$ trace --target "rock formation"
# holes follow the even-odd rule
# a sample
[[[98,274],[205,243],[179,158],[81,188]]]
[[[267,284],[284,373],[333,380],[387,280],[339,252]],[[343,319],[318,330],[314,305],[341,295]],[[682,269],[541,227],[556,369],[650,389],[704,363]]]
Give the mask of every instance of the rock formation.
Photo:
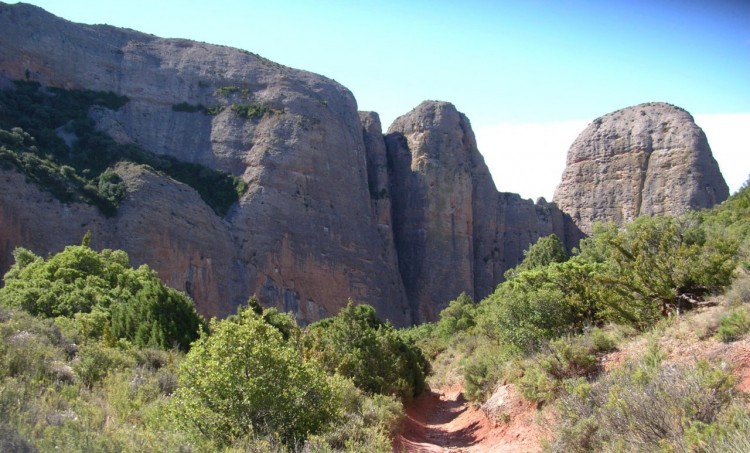
[[[165,39],[115,27],[73,24],[27,4],[0,5],[0,90],[12,87],[11,80],[34,80],[44,86],[112,91],[130,100],[116,111],[97,106],[88,112],[98,128],[120,143],[132,143],[150,151],[232,173],[247,182],[249,189],[223,218],[215,214],[193,189],[147,167],[120,162],[115,169],[128,188],[115,217],[105,218],[92,205],[62,203],[11,169],[0,168],[0,273],[9,269],[14,247],[24,246],[39,254],[53,253],[81,240],[87,230],[93,231],[92,246],[125,249],[134,265],[149,264],[166,283],[191,295],[204,315],[224,317],[254,294],[266,305],[293,312],[303,324],[336,313],[349,299],[373,305],[381,316],[400,326],[435,319],[448,302],[464,291],[477,300],[491,293],[507,269],[519,263],[526,248],[540,237],[555,233],[569,246],[578,242],[581,232],[553,202],[523,200],[516,194],[498,193],[479,151],[468,119],[448,102],[427,101],[395,121],[384,137],[377,113],[358,112],[355,99],[346,88],[322,76],[282,66],[245,51],[179,39]],[[594,218],[628,219],[641,213],[670,212],[708,205],[727,196],[725,188],[703,137],[684,111],[661,105],[631,109],[599,119],[573,144],[564,180],[555,197],[586,228]]]
[[[401,274],[415,320],[433,320],[448,302],[464,291],[477,300],[488,295],[502,279],[504,271],[516,265],[523,256],[522,252],[540,237],[554,233],[565,240],[566,228],[564,217],[555,206],[542,201],[537,205],[514,194],[498,193],[480,153],[468,119],[451,104],[444,102],[428,101],[396,120],[389,129],[386,139],[390,169],[391,193],[393,208],[393,227]]]
[[[621,225],[640,215],[667,214],[680,214],[688,210],[710,207],[728,198],[728,188],[713,157],[705,135],[687,111],[665,103],[649,103],[622,109],[594,120],[578,137],[570,148],[562,181],[555,192],[554,201],[565,212],[570,215],[584,232],[589,233],[595,220],[611,220]]]
[[[59,19],[31,5],[0,5],[0,79],[30,79],[47,86],[113,91],[131,100],[117,112],[101,108],[91,111],[98,127],[120,142],[137,144],[149,150],[217,168],[242,177],[250,185],[246,195],[223,220],[196,205],[202,204],[198,197],[174,197],[169,192],[159,201],[157,186],[173,183],[147,178],[142,187],[149,194],[148,215],[139,215],[135,223],[124,219],[132,214],[127,201],[111,223],[102,219],[70,224],[70,233],[53,240],[57,223],[53,212],[69,212],[70,219],[97,215],[86,206],[25,203],[8,200],[12,192],[3,188],[0,249],[6,268],[13,247],[21,245],[43,254],[60,250],[65,243],[77,243],[88,228],[101,246],[126,248],[135,263],[148,262],[171,285],[191,292],[203,314],[226,315],[255,292],[264,304],[295,312],[301,321],[308,322],[335,312],[351,299],[373,305],[381,315],[402,326],[411,322],[403,288],[392,251],[383,239],[371,208],[363,131],[352,93],[334,81],[312,73],[288,68],[241,50],[178,39],[163,39],[129,30],[76,24]],[[242,118],[230,106],[259,105],[271,112],[259,118]],[[42,223],[21,211],[48,211],[49,223]],[[179,104],[196,106],[196,111],[188,112],[173,108]],[[212,108],[217,114],[208,116],[197,108]],[[116,229],[123,222],[137,230]],[[129,201],[142,192],[128,193]]]

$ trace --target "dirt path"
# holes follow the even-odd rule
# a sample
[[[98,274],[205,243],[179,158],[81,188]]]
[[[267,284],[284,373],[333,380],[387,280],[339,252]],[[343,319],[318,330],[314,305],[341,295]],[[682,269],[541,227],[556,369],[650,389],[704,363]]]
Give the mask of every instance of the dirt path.
[[[497,424],[491,421],[480,408],[474,407],[465,400],[460,384],[418,398],[406,407],[406,419],[403,433],[394,441],[394,451],[426,453],[441,452],[467,453],[484,452],[526,452],[539,450],[538,437],[529,431],[528,426],[529,419],[534,410],[530,406],[522,412],[514,414],[509,422]]]

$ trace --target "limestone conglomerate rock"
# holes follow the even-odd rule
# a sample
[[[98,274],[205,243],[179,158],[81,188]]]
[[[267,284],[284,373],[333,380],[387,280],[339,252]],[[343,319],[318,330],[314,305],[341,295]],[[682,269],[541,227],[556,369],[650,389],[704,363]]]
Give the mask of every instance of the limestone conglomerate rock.
[[[116,248],[131,251],[131,265],[147,264],[157,271],[161,279],[167,284],[188,293],[197,301],[199,311],[208,316],[222,315],[234,309],[230,306],[231,294],[242,283],[230,278],[235,260],[233,251],[225,239],[228,235],[227,227],[201,199],[196,192],[185,185],[164,177],[144,167],[123,162],[114,169],[127,185],[127,193],[115,217],[105,219],[94,206],[78,203],[64,204],[26,180],[24,176],[12,170],[0,170],[0,221],[3,243],[0,247],[3,251],[1,266],[6,271],[10,265],[9,254],[16,246],[24,246],[43,256],[60,251],[67,245],[80,243],[86,231],[92,232],[91,246],[97,248]]]
[[[199,275],[204,283],[190,285],[190,291],[204,314],[226,315],[254,293],[264,304],[295,313],[301,322],[311,322],[338,311],[350,299],[375,306],[379,314],[400,326],[411,323],[400,277],[371,208],[363,130],[352,93],[329,78],[276,64],[246,51],[180,39],[164,39],[130,30],[77,24],[57,18],[34,6],[0,4],[0,80],[33,80],[45,86],[110,91],[129,97],[127,104],[116,111],[96,107],[90,113],[98,128],[122,143],[135,143],[153,152],[231,172],[247,181],[249,190],[224,219],[190,219],[201,199],[186,197],[156,201],[134,240],[127,239],[128,231],[110,229],[112,224],[101,218],[103,246],[123,246],[135,262],[149,262],[169,284],[185,290],[185,275]],[[14,209],[31,209],[13,205],[3,206],[0,252],[6,265],[15,246],[27,246],[38,252],[54,251],[59,240],[32,240],[30,232],[12,236],[4,225],[25,214]],[[210,246],[225,257],[200,265],[203,248],[194,239],[205,226],[211,234]],[[87,228],[78,224],[64,240],[78,242]],[[248,117],[237,113],[252,106],[262,108],[262,113]],[[55,228],[52,223],[38,228]],[[175,228],[163,229],[170,222]]]
[[[434,320],[448,302],[464,292],[476,299],[484,298],[502,281],[504,271],[519,263],[526,248],[542,236],[554,233],[566,240],[566,219],[554,205],[543,202],[536,204],[515,194],[498,193],[490,174],[479,151],[468,119],[449,102],[427,101],[393,122],[386,137],[389,162],[394,234],[399,260],[399,266],[415,320]]]
[[[555,233],[570,248],[582,235],[568,213],[586,230],[595,219],[628,220],[638,215],[706,207],[725,199],[728,193],[704,136],[685,111],[660,103],[621,110],[593,122],[570,149],[566,171],[553,203],[525,200],[515,194],[498,192],[479,151],[469,120],[450,103],[428,100],[394,122],[384,138],[377,113],[358,112],[355,98],[345,87],[323,76],[288,68],[242,50],[179,39],[164,39],[130,30],[70,23],[29,5],[0,5],[0,89],[12,88],[12,80],[34,80],[43,86],[112,91],[130,100],[116,111],[97,106],[88,112],[98,128],[120,143],[134,143],[152,152],[226,171],[245,179],[249,191],[220,219],[192,188],[142,166],[120,163],[116,169],[128,190],[115,217],[105,218],[91,205],[61,203],[12,170],[0,169],[0,273],[9,269],[14,248],[22,245],[43,256],[78,242],[91,229],[93,246],[125,249],[135,265],[149,264],[169,286],[189,292],[204,315],[226,316],[253,294],[265,305],[293,312],[303,324],[334,314],[350,299],[373,305],[380,316],[400,325],[436,320],[440,311],[463,291],[478,300],[492,292],[507,270],[522,261],[524,251],[540,237]]]
[[[695,123],[691,115],[683,109],[664,103],[647,103],[619,110],[594,120],[578,137],[570,148],[562,180],[554,195],[554,201],[563,211],[570,215],[584,232],[589,233],[594,222],[598,220],[610,220],[622,225],[640,215],[667,214],[680,214],[693,209],[708,208],[728,198],[728,188],[713,157],[705,135]]]

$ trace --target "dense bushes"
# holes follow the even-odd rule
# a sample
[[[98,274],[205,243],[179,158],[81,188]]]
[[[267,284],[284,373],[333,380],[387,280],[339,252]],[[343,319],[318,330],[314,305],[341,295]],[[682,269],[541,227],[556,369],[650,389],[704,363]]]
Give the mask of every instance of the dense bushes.
[[[369,395],[357,388],[350,379],[337,375],[326,375],[316,361],[303,358],[297,340],[302,331],[290,323],[290,316],[268,309],[259,313],[247,308],[225,321],[213,321],[210,335],[206,330],[186,357],[181,351],[138,347],[121,341],[109,345],[107,339],[84,338],[70,318],[41,318],[13,308],[0,307],[0,448],[4,451],[270,451],[282,453],[289,451],[391,451],[391,436],[398,430],[404,414],[399,399],[385,395]],[[86,325],[95,326],[101,315],[95,306]],[[282,331],[288,331],[288,341]]]
[[[25,310],[33,314],[48,317],[69,317],[83,337],[106,338],[111,342],[124,339],[138,346],[149,346],[165,348],[178,347],[184,351],[198,336],[198,332],[204,325],[204,321],[196,312],[192,301],[185,295],[162,284],[155,273],[146,266],[133,269],[125,252],[106,249],[98,253],[86,245],[66,247],[64,251],[44,259],[23,248],[15,249],[16,262],[4,277],[5,285],[0,291],[0,304]]]
[[[128,102],[127,98],[108,93],[50,88],[43,88],[35,82],[15,82],[15,89],[0,90],[0,164],[5,168],[16,168],[32,181],[64,202],[78,201],[96,205],[106,216],[114,215],[126,188],[111,168],[118,162],[124,160],[146,165],[192,187],[217,214],[223,216],[247,189],[244,181],[229,174],[194,163],[183,162],[170,156],[157,155],[134,145],[120,145],[106,135],[96,130],[93,122],[88,116],[89,109],[94,105],[116,110]]]
[[[557,437],[552,446],[554,451],[578,452],[599,451],[619,451],[632,448],[641,451],[703,451],[708,445],[726,436],[728,432],[720,432],[733,422],[726,420],[734,394],[732,374],[728,371],[706,362],[699,362],[697,367],[662,363],[660,358],[647,355],[642,361],[630,363],[593,383],[581,380],[570,385],[570,393],[560,400],[560,425]]]
[[[516,271],[508,273],[509,280],[499,286],[496,292],[485,300],[478,309],[477,325],[484,334],[499,341],[516,345],[527,351],[535,350],[546,341],[559,336],[582,331],[584,327],[609,322],[621,323],[644,329],[666,316],[680,313],[699,304],[705,296],[717,292],[729,284],[737,261],[738,241],[715,229],[707,229],[693,216],[678,218],[658,216],[639,218],[621,230],[610,224],[597,226],[592,237],[581,242],[581,250],[569,260],[562,262],[551,261],[548,265],[523,262]],[[527,259],[537,254],[528,253]]]
[[[421,394],[425,388],[425,378],[430,365],[417,347],[401,338],[398,332],[390,324],[382,322],[377,316],[373,308],[367,305],[356,305],[350,304],[335,316],[310,325],[306,334],[307,353],[318,360],[331,373],[337,373],[352,379],[357,387],[369,392],[396,395],[407,398]]]
[[[298,352],[283,340],[281,333],[251,310],[245,310],[232,320],[211,322],[211,335],[204,334],[193,345],[180,369],[178,390],[175,396],[175,415],[182,426],[225,444],[253,433],[277,434],[287,443],[302,439],[313,433],[322,431],[334,418],[336,409],[333,392],[322,369],[314,362],[302,360]]]

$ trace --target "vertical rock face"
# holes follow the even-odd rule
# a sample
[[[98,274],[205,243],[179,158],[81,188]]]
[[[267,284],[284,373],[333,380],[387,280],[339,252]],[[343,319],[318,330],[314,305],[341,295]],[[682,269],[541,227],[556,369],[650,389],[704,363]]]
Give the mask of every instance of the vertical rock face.
[[[247,193],[223,220],[210,213],[197,196],[175,198],[164,191],[165,200],[142,204],[148,213],[122,231],[114,223],[99,218],[103,246],[123,246],[135,263],[148,262],[174,287],[189,290],[204,314],[226,315],[254,293],[265,303],[296,314],[303,323],[337,312],[349,299],[373,305],[381,315],[402,326],[411,322],[399,274],[371,207],[363,129],[353,96],[347,89],[326,77],[282,66],[241,50],[178,39],[163,39],[129,30],[70,23],[30,5],[0,5],[0,80],[33,79],[45,86],[112,91],[131,99],[121,110],[93,109],[90,113],[98,128],[122,143],[135,143],[153,152],[227,171],[243,178],[250,185]],[[3,200],[0,241],[2,259],[7,265],[13,247],[21,245],[40,253],[56,252],[63,246],[63,240],[48,240],[55,228],[54,221],[42,227],[20,212],[30,207]],[[260,105],[269,113],[253,118],[242,117],[231,107]],[[64,243],[79,242],[87,227],[73,223]],[[71,217],[97,214],[86,206],[70,206],[61,209],[78,210]],[[25,229],[48,228],[50,235],[25,233]],[[131,206],[125,203],[116,217],[129,217]],[[182,103],[195,107],[191,113],[175,107]],[[205,246],[193,238],[210,235]],[[206,262],[210,246],[214,259]],[[155,195],[153,184],[144,185]],[[17,225],[9,234],[7,224]]]
[[[105,219],[95,207],[79,203],[63,204],[25,180],[24,176],[14,171],[0,171],[0,220],[2,241],[0,245],[3,273],[12,263],[10,253],[16,246],[24,246],[41,255],[62,250],[67,245],[80,243],[85,231],[92,231],[91,245],[96,248],[117,248],[129,251],[133,266],[145,264],[156,270],[166,284],[190,294],[196,300],[199,311],[208,316],[218,316],[232,311],[231,296],[241,285],[234,272],[235,252],[225,239],[228,235],[227,227],[200,198],[197,193],[185,185],[163,177],[140,166],[122,163],[115,169],[127,186],[127,194],[114,218]]]
[[[439,102],[425,102],[408,114],[397,119],[388,130],[387,142],[389,157],[393,168],[391,193],[393,197],[395,239],[401,265],[401,273],[409,299],[415,307],[421,319],[435,319],[441,307],[436,301],[449,301],[465,290],[473,297],[473,276],[474,254],[473,244],[474,224],[473,175],[471,153],[477,151],[472,145],[473,137],[466,136],[466,121],[451,104]]]
[[[413,312],[413,319],[433,321],[448,302],[464,292],[478,299],[488,295],[502,279],[503,272],[519,263],[524,250],[541,236],[554,233],[565,239],[564,217],[554,205],[542,203],[536,205],[513,194],[499,194],[480,153],[468,119],[451,104],[444,102],[428,101],[396,120],[389,129],[386,138],[389,161],[394,233],[401,274]]]
[[[679,214],[691,209],[708,208],[728,198],[728,188],[713,157],[705,135],[688,112],[666,103],[649,103],[623,109],[594,120],[578,137],[570,148],[562,181],[555,192],[554,201],[562,210],[570,215],[584,232],[590,233],[593,222],[597,220],[611,220],[621,225],[640,215],[667,214]]]

